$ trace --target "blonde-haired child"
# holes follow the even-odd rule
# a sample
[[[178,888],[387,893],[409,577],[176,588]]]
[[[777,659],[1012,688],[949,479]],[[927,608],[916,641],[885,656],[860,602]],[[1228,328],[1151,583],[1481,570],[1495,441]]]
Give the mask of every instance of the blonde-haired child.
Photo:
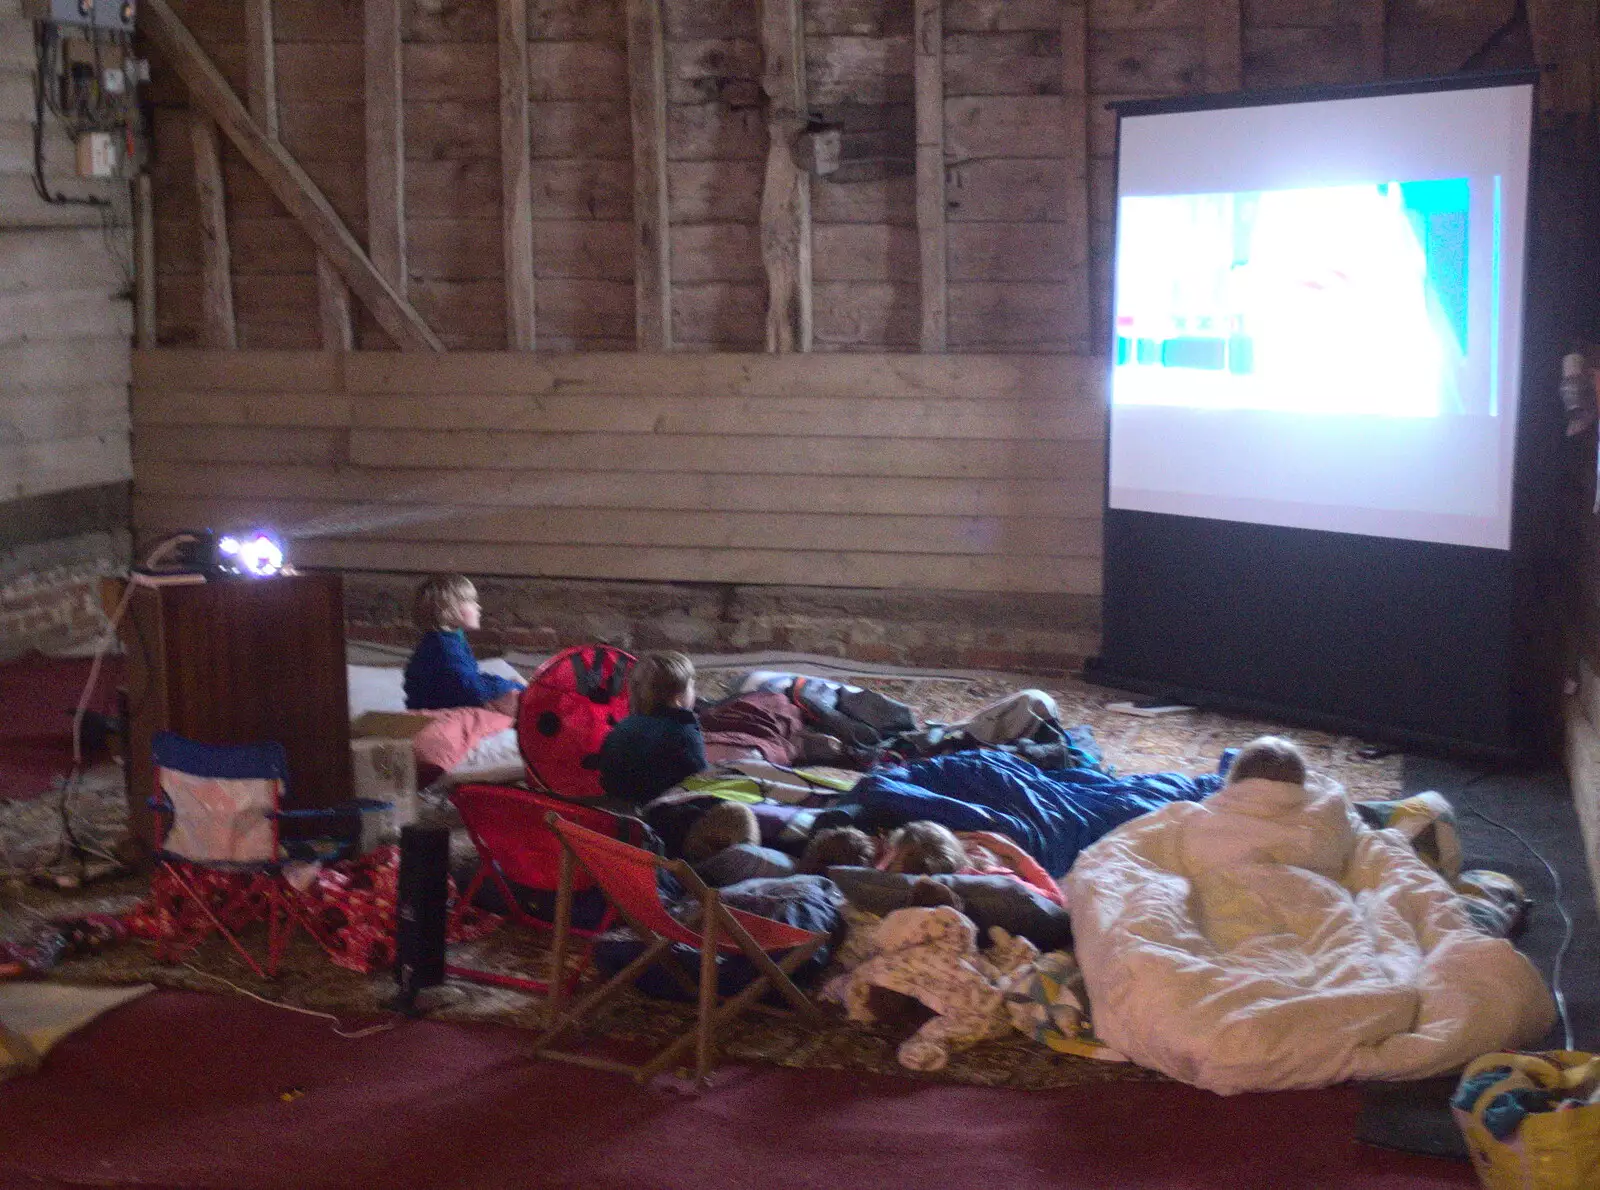
[[[703,733],[693,710],[695,699],[695,676],[692,661],[680,652],[650,652],[639,658],[629,675],[630,714],[612,729],[603,742],[597,759],[601,785],[609,796],[634,805],[643,805],[707,766]]]
[[[1295,744],[1287,738],[1269,735],[1255,738],[1234,757],[1225,781],[1229,785],[1251,778],[1257,778],[1295,785],[1305,785],[1308,777],[1307,766],[1303,755]]]
[[[440,574],[429,577],[418,587],[413,600],[413,622],[424,634],[404,669],[404,689],[407,708],[417,710],[480,706],[514,715],[522,685],[507,678],[481,672],[466,637],[466,630],[480,627],[481,611],[476,590],[469,578],[459,574]]]

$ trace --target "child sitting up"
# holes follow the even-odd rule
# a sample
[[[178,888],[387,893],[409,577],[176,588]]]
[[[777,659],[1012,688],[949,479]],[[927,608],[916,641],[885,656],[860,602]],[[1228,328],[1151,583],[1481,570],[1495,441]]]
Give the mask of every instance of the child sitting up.
[[[795,875],[795,862],[782,852],[761,846],[759,825],[753,812],[746,804],[724,801],[706,811],[688,830],[683,847],[683,857],[709,886],[722,887],[753,879],[779,878]]]
[[[639,659],[628,676],[631,713],[613,728],[604,739],[597,759],[601,786],[609,796],[632,806],[644,805],[692,774],[707,768],[704,739],[693,709],[695,700],[694,669],[690,658],[679,652],[651,652]]]
[[[404,671],[404,689],[407,709],[426,710],[482,706],[514,717],[523,685],[507,678],[481,672],[464,632],[480,626],[481,612],[476,589],[470,580],[459,574],[432,575],[419,587],[414,598],[413,620],[424,633]]]

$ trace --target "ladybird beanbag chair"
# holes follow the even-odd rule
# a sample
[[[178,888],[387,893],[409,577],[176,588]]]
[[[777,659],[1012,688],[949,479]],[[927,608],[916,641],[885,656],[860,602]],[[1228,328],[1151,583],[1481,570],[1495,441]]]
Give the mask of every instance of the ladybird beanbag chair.
[[[629,713],[627,678],[636,658],[612,646],[592,644],[563,650],[548,660],[534,673],[520,699],[517,720],[518,741],[530,786],[567,798],[598,798],[603,795],[597,767],[598,751],[607,733]]]

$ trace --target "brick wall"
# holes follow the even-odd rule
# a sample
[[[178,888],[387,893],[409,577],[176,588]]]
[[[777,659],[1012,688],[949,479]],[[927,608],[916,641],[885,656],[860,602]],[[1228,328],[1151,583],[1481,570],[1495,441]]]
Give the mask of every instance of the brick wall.
[[[546,652],[596,639],[634,651],[669,647],[693,653],[798,652],[912,666],[1060,673],[1075,670],[1099,644],[1099,598],[1095,596],[831,589],[806,587],[587,581],[547,579],[483,578],[476,580],[483,604],[485,632],[515,651]],[[422,576],[387,573],[345,574],[347,625],[350,638],[410,646],[417,637],[410,621],[411,594]]]
[[[127,535],[123,531],[89,533],[8,549],[0,563],[0,661],[36,649],[48,650],[89,640],[103,629],[105,622],[98,595],[99,577],[127,568]]]

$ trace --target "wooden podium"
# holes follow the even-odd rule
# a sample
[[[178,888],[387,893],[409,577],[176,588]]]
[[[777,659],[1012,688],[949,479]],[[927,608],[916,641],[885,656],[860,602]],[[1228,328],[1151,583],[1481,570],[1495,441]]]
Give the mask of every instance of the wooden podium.
[[[118,631],[127,653],[127,763],[130,828],[147,847],[152,844],[150,800],[155,788],[150,739],[164,729],[200,742],[215,744],[277,742],[284,746],[290,767],[285,809],[326,807],[350,799],[352,785],[342,587],[339,575],[313,574],[136,588]]]

